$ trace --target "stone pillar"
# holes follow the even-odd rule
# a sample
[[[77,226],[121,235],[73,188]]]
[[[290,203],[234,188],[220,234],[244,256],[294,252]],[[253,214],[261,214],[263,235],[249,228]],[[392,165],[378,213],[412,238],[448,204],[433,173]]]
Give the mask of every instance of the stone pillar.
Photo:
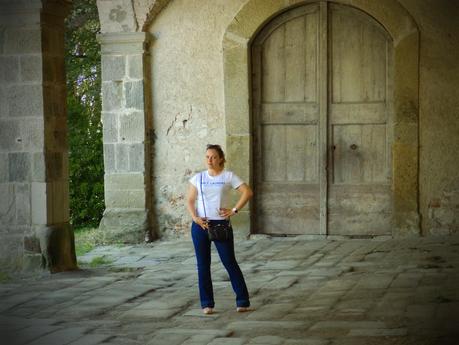
[[[144,32],[126,32],[122,33],[107,33],[99,35],[102,51],[102,107],[105,175],[104,179],[106,208],[100,226],[106,240],[112,242],[137,243],[145,239],[152,240],[155,236],[151,230],[151,197],[150,142],[149,138],[151,119],[150,106],[147,101],[151,98],[145,96],[149,94],[148,63],[148,48],[150,40],[149,34]]]
[[[46,1],[31,0],[22,2],[10,1],[0,1],[0,173],[0,249],[1,261],[11,268],[45,267],[54,272],[76,268],[73,232],[69,224],[68,155],[66,109],[66,96],[64,62],[64,19],[68,9],[67,1]]]

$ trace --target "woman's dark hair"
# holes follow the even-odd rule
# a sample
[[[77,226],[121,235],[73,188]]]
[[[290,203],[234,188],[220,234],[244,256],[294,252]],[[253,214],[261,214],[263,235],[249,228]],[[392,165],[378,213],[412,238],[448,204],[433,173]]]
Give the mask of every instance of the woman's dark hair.
[[[206,146],[206,150],[214,150],[218,153],[219,157],[223,159],[221,166],[223,166],[226,161],[224,152],[221,147],[220,145],[216,144],[209,144]]]

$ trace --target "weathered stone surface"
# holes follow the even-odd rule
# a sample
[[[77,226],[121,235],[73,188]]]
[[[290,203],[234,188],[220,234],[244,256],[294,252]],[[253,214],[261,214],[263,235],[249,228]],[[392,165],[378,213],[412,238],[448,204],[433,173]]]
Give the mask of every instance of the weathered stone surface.
[[[128,75],[130,79],[142,79],[144,78],[143,65],[143,59],[142,55],[138,54],[140,55],[129,55],[127,56],[128,68]]]
[[[127,209],[130,208],[137,209],[141,209],[145,208],[146,202],[145,192],[142,190],[133,190],[125,191],[127,190],[122,191],[114,190],[106,190],[105,192],[106,204],[107,208],[123,208]]]
[[[121,172],[125,172],[129,171],[129,153],[130,146],[129,144],[119,143],[120,144],[115,144],[115,155],[116,167],[116,171]]]
[[[126,57],[121,55],[102,55],[102,81],[121,81],[125,78],[126,70]]]
[[[9,165],[8,154],[4,153],[0,153],[0,162],[2,162],[0,165],[0,183],[8,182],[9,180]]]
[[[59,272],[69,270],[73,270],[77,268],[76,264],[75,247],[73,230],[70,225],[65,223],[58,226],[57,225],[51,226],[42,226],[36,229],[36,233],[39,240],[45,266],[47,268],[52,272]]]
[[[136,172],[144,172],[145,170],[145,144],[141,143],[137,144],[133,144],[129,145],[129,171]]]
[[[105,142],[103,146],[104,148],[104,168],[107,173],[116,171],[115,154],[115,145],[113,144],[105,144]]]
[[[144,110],[144,89],[143,80],[138,81],[126,82],[124,84],[125,90],[126,108],[133,108],[139,110]]]
[[[7,90],[7,98],[8,104],[9,116],[14,117],[20,117],[43,116],[43,93],[41,85],[16,85],[14,86],[10,86]]]
[[[0,56],[0,82],[4,83],[13,82],[17,82],[19,78],[19,62],[17,56]]]
[[[8,54],[27,53],[41,53],[41,35],[39,30],[35,30],[19,29],[8,28],[5,33],[4,49],[4,53]]]
[[[45,137],[44,120],[40,118],[36,118],[30,119],[22,119],[19,121],[20,127],[20,136],[17,141],[21,140],[24,150],[31,151],[40,151],[44,149],[45,143]]]
[[[20,63],[21,71],[20,75],[22,81],[28,81],[26,82],[35,81],[40,82],[42,79],[42,59],[41,55],[24,55],[20,57]]]
[[[45,157],[44,153],[40,152],[37,152],[32,154],[32,181],[35,182],[45,182],[46,176],[45,161]]]
[[[148,217],[146,210],[113,209],[107,208],[101,221],[99,229],[104,232],[104,237],[107,243],[119,242],[119,241],[127,243],[139,243],[143,241],[145,237],[145,231],[149,228]]]
[[[31,161],[29,153],[21,152],[23,153],[9,153],[8,157],[9,161],[9,182],[24,182],[30,180],[31,170]]]
[[[13,120],[0,120],[0,150],[5,151],[18,151],[22,150],[22,139],[20,133],[20,122]]]
[[[145,136],[145,116],[143,112],[134,112],[120,115],[119,123],[120,141],[133,142],[138,142],[143,140]]]
[[[31,185],[31,195],[32,215],[32,224],[47,224],[48,220],[48,214],[50,210],[48,210],[47,193],[47,182],[33,182]]]
[[[102,103],[104,111],[109,111],[116,110],[120,109],[122,104],[123,98],[123,82],[102,82]]]
[[[103,123],[103,140],[105,144],[118,142],[118,133],[119,129],[118,120],[118,114],[116,113],[102,111]]]
[[[145,178],[144,174],[140,173],[126,173],[122,174],[112,174],[106,177],[106,190],[133,190],[137,189],[139,190],[143,190],[145,182]]]
[[[31,225],[31,188],[29,183],[21,184],[15,184],[16,210],[16,223],[22,225]]]

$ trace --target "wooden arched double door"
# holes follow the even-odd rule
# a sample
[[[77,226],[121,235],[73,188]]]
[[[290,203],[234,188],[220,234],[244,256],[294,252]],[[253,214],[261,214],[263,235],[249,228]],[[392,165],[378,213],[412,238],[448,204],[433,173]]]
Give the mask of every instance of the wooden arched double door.
[[[253,163],[255,196],[254,204],[255,232],[277,234],[381,235],[391,234],[392,214],[391,167],[392,119],[392,96],[393,44],[387,32],[375,19],[355,8],[326,2],[319,2],[295,8],[281,14],[269,22],[257,35],[252,44]]]

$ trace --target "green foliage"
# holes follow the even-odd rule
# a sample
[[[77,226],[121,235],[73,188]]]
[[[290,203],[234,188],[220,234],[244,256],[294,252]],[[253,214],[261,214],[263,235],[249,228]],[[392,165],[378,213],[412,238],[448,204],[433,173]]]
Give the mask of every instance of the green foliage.
[[[67,97],[69,137],[70,187],[70,204],[71,222],[75,227],[88,226],[97,226],[104,210],[103,170],[103,151],[101,113],[101,76],[100,47],[96,39],[96,35],[100,30],[96,0],[74,0],[72,10],[66,20],[66,59]]]

